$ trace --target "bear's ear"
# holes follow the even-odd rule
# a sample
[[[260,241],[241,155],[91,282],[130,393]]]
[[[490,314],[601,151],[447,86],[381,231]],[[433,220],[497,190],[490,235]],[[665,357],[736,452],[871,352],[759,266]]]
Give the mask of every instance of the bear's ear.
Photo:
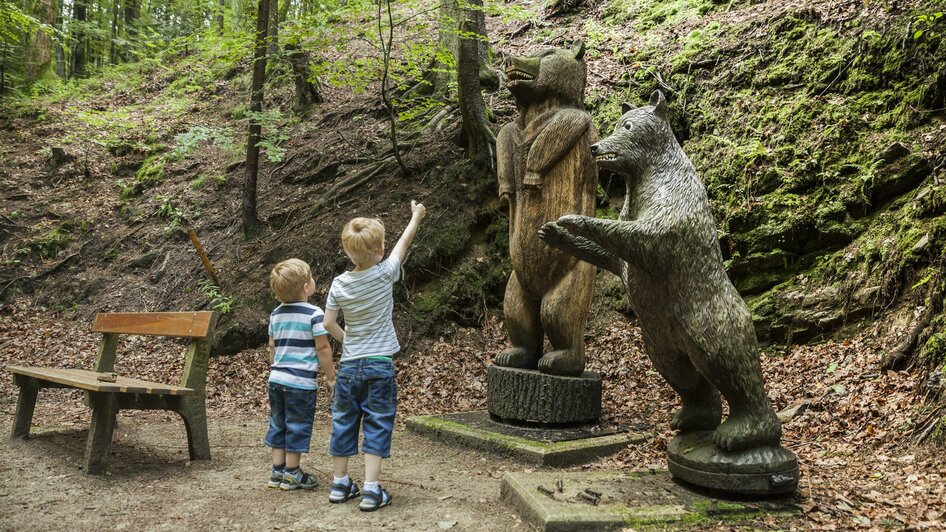
[[[654,113],[666,120],[668,115],[667,108],[667,102],[662,92],[658,89],[653,92],[649,100],[650,105],[654,106]]]
[[[576,59],[581,60],[585,53],[585,45],[584,41],[580,39],[572,45],[571,51]]]
[[[634,109],[636,109],[636,106],[628,102],[623,102],[621,105],[621,109],[622,115]]]

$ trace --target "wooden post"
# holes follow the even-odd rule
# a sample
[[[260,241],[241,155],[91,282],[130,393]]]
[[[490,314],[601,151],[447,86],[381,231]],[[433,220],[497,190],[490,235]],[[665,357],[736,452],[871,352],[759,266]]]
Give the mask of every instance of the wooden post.
[[[196,250],[200,258],[205,269],[214,285],[220,287],[220,283],[215,269],[210,261],[208,256],[200,242],[200,241],[194,229],[190,228],[187,231],[188,235]]]
[[[32,378],[19,375],[14,375],[14,383],[19,386],[19,393],[15,417],[13,425],[12,434],[12,438],[28,438],[39,388],[37,380]]]
[[[114,371],[114,366],[119,335],[115,333],[104,333],[103,337],[96,360],[94,371],[99,372],[110,372]]]
[[[190,459],[195,460],[203,459],[207,460],[211,459],[207,425],[206,406],[206,382],[209,359],[210,343],[213,337],[217,316],[215,312],[209,323],[207,337],[193,339],[185,357],[185,364],[180,385],[194,390],[195,394],[183,396],[177,409],[178,414],[183,418],[187,434]]]
[[[92,405],[92,419],[87,441],[85,457],[87,474],[104,474],[111,446],[117,411],[117,401],[114,393],[90,392],[89,394]]]

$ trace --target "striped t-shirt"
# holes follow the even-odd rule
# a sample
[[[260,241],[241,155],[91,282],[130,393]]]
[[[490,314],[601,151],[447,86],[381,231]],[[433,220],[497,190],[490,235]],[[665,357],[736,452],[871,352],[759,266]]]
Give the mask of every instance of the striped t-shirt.
[[[275,342],[275,355],[271,370],[269,381],[291,387],[310,390],[316,390],[316,374],[318,363],[315,346],[315,337],[328,334],[323,325],[324,313],[319,307],[305,302],[295,302],[280,304],[271,314],[269,324],[269,335]]]
[[[390,257],[380,263],[366,270],[345,272],[334,279],[328,294],[326,308],[330,310],[341,310],[344,317],[345,331],[341,362],[376,356],[391,356],[400,350],[393,323],[393,287],[400,275],[400,263],[396,258]]]

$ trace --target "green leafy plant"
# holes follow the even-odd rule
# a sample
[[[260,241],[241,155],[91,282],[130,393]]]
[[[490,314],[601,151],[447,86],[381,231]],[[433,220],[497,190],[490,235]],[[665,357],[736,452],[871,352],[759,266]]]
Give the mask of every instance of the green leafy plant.
[[[211,142],[219,147],[232,154],[238,153],[239,149],[235,142],[233,137],[228,130],[219,128],[203,126],[198,125],[190,127],[187,132],[181,133],[175,136],[175,147],[172,153],[172,157],[177,160],[182,160],[195,150],[201,142]]]
[[[921,38],[926,33],[933,29],[943,18],[943,12],[941,11],[918,15],[915,19],[913,25],[915,29],[912,37],[916,40]]]
[[[234,307],[234,301],[232,297],[223,294],[219,286],[213,284],[207,281],[200,281],[199,285],[201,292],[207,296],[210,301],[211,308],[223,314],[231,312]]]

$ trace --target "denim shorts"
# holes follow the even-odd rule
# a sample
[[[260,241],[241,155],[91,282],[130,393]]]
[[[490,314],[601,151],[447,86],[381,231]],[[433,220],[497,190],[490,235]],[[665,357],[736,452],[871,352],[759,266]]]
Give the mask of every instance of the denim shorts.
[[[362,452],[386,458],[390,456],[391,440],[396,410],[396,385],[394,363],[390,360],[368,359],[361,359],[341,363],[337,372],[333,403],[332,422],[332,433],[329,452],[334,456],[352,456],[358,453],[359,428],[363,430],[364,436],[362,447]]]
[[[268,385],[268,393],[271,410],[269,424],[269,429],[265,438],[265,444],[269,447],[295,453],[305,453],[309,452],[316,401],[316,391],[295,388],[271,382]]]

